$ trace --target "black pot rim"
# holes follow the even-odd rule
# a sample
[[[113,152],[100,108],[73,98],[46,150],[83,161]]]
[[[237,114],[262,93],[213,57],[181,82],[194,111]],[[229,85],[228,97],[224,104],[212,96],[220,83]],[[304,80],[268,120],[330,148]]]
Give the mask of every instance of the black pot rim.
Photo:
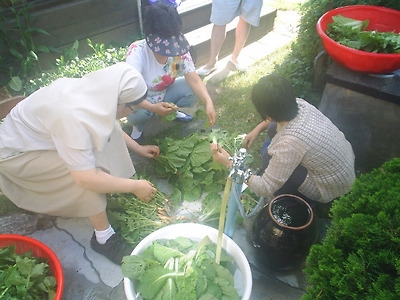
[[[313,210],[307,201],[306,201],[300,197],[292,194],[282,194],[277,196],[270,201],[268,205],[269,206],[268,208],[269,214],[271,218],[275,223],[281,227],[293,230],[301,230],[307,228],[312,222],[314,218]],[[310,217],[308,222],[304,225],[299,227],[294,227],[286,225],[283,224],[278,222],[274,217],[272,213],[272,204],[277,200],[284,197],[289,197],[294,198],[305,204],[308,208],[310,213]]]

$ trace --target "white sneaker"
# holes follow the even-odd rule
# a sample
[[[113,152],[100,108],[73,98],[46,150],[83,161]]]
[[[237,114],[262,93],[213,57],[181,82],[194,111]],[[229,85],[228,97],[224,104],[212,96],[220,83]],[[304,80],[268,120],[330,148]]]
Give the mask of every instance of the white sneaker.
[[[230,58],[229,63],[230,63],[234,66],[237,71],[241,72],[245,72],[247,69],[247,67],[243,65],[238,62],[239,63],[235,63],[232,59],[233,58]]]
[[[216,69],[215,65],[214,67],[209,69],[205,69],[204,67],[200,69],[199,69],[196,71],[199,76],[206,76],[210,74],[216,70]]]

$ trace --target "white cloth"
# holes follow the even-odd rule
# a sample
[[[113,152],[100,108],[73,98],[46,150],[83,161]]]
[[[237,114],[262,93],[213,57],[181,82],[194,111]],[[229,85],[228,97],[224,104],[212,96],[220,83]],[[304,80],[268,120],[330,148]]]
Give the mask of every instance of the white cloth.
[[[116,122],[116,112],[118,103],[135,101],[144,95],[147,89],[142,76],[127,63],[119,63],[109,67],[90,73],[82,78],[66,78],[58,79],[50,85],[37,91],[19,103],[4,120],[0,128],[0,161],[28,151],[45,150],[59,150],[59,153],[74,170],[82,170],[89,169],[94,166],[94,159],[91,152],[95,150],[99,152],[103,149],[115,126],[119,126]],[[90,157],[92,161],[86,160],[87,166],[83,166],[84,159]],[[119,97],[122,92],[124,97]],[[79,169],[79,165],[85,167]]]
[[[64,143],[71,148],[82,149],[90,149],[94,146],[98,151],[102,150],[113,129],[115,123],[118,99],[120,94],[126,90],[132,90],[131,101],[124,97],[125,102],[135,101],[145,94],[146,88],[142,77],[126,63],[117,63],[119,64],[90,73],[82,78],[65,78],[59,79],[46,88],[40,90],[23,101],[28,101],[27,111],[32,111],[42,123],[53,135],[61,137]]]
[[[85,217],[92,216],[104,211],[106,207],[106,194],[99,194],[86,189],[80,188],[75,182],[66,164],[60,158],[57,151],[30,151],[19,156],[0,162],[0,187],[3,194],[17,206],[23,209],[34,212],[66,217]]]
[[[52,136],[58,137],[69,147],[82,150],[95,148],[100,152],[111,133],[115,124],[117,103],[135,101],[145,94],[147,89],[142,77],[137,71],[126,63],[119,63],[110,67],[95,71],[81,78],[62,78],[57,80],[50,85],[37,91],[19,103],[4,120],[0,130],[0,148],[12,148],[16,151],[39,150],[51,150],[55,149],[52,143]],[[119,101],[119,94],[129,92],[131,97],[124,97],[124,101]]]
[[[316,108],[302,99],[297,99],[299,107],[299,112],[297,116],[283,126],[277,128],[277,133],[272,139],[267,151],[271,158],[263,176],[254,176],[249,187],[260,196],[270,196],[282,187],[299,164],[308,169],[307,178],[299,188],[299,192],[313,200],[326,203],[350,191],[355,178],[354,162],[355,158],[351,144],[347,141],[343,133],[325,116]]]
[[[153,51],[149,48],[144,40],[133,42],[130,46],[127,53],[126,62],[135,68],[143,77],[148,88],[147,100],[153,103],[155,103],[163,101],[167,88],[174,83],[176,78],[185,75],[186,73],[195,72],[195,65],[189,52],[181,56],[172,57],[168,57],[167,61],[165,65],[159,63],[154,56]]]
[[[260,16],[263,3],[263,0],[212,0],[212,8],[210,20],[213,24],[221,26],[226,25],[232,21],[235,17],[239,16],[245,20],[249,24],[256,27],[259,26],[260,20]]]

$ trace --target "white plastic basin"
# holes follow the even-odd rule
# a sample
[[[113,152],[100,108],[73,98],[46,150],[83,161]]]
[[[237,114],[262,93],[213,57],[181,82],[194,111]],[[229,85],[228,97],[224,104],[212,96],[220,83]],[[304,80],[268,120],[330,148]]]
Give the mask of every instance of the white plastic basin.
[[[198,242],[206,236],[210,238],[212,242],[217,243],[218,234],[218,230],[212,227],[200,224],[192,223],[183,223],[181,224],[177,224],[169,225],[154,232],[149,235],[140,242],[131,253],[133,255],[137,255],[144,251],[147,247],[151,245],[154,240],[165,239],[174,239],[178,237],[185,237]],[[230,238],[224,234],[222,241],[222,247],[227,253],[233,257],[237,265],[237,269],[234,275],[235,287],[242,298],[242,300],[246,300],[250,299],[252,287],[252,276],[250,267],[248,261],[240,247]],[[128,300],[136,300],[136,294],[133,282],[128,278],[124,276],[124,287],[126,296]]]

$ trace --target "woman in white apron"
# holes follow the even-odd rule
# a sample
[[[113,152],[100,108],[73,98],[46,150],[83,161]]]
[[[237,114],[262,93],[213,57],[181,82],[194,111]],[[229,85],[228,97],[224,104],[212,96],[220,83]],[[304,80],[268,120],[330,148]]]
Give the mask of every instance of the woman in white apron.
[[[150,201],[157,191],[152,184],[145,180],[135,180],[129,179],[135,172],[127,147],[140,155],[151,158],[159,154],[158,146],[140,146],[122,131],[118,119],[125,117],[145,98],[147,87],[141,75],[127,63],[118,63],[112,66],[90,73],[81,78],[62,78],[37,91],[16,105],[6,117],[0,127],[0,186],[2,193],[19,207],[33,212],[66,217],[89,217],[95,230],[91,242],[92,248],[118,264],[131,249],[117,236],[108,221],[106,213],[106,193],[133,193],[143,201]]]

